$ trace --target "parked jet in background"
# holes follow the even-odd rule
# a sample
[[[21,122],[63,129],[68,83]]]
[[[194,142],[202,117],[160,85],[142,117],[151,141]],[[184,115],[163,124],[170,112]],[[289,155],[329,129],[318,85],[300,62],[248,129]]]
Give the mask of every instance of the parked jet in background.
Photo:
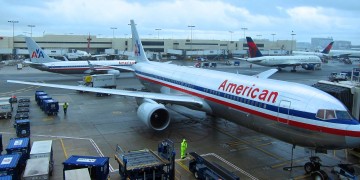
[[[329,56],[336,58],[360,58],[360,50],[331,50],[331,53],[330,51]]]
[[[276,67],[280,70],[282,69],[280,68],[290,67],[288,66],[293,67],[292,72],[295,72],[297,66],[301,66],[303,69],[308,70],[314,70],[318,67],[321,67],[321,63],[322,63],[320,58],[316,56],[307,55],[297,56],[263,56],[262,54],[254,42],[251,37],[246,37],[248,46],[249,48],[249,55],[250,57],[246,59],[245,60],[251,63],[261,65],[263,66]]]
[[[94,92],[111,94],[124,96],[135,97],[139,105],[137,112],[138,118],[151,128],[155,130],[164,130],[170,124],[170,114],[165,105],[170,104],[180,105],[195,110],[203,111],[216,117],[220,117],[291,144],[320,150],[331,149],[351,148],[360,146],[360,122],[350,115],[346,107],[339,100],[328,94],[311,86],[278,80],[266,79],[277,70],[266,71],[255,76],[250,76],[205,69],[201,69],[149,61],[146,56],[134,22],[131,19],[132,37],[136,63],[132,66],[136,75],[146,88],[153,92],[129,91],[53,84],[7,80],[7,82],[49,87]]]
[[[329,53],[331,49],[334,42],[330,42],[325,49],[321,52],[314,52],[298,51],[292,51],[292,54],[295,55],[312,55],[317,56],[322,59],[328,57],[329,55]]]
[[[124,69],[132,70],[131,65],[135,64],[135,60],[112,60],[90,61],[63,61],[51,58],[38,46],[38,44],[29,37],[25,38],[29,53],[31,62],[26,62],[33,68],[41,70],[55,73],[68,74],[112,74],[118,76],[120,75],[120,71],[114,68],[121,66],[123,70]],[[92,67],[91,69],[89,64],[90,62]]]

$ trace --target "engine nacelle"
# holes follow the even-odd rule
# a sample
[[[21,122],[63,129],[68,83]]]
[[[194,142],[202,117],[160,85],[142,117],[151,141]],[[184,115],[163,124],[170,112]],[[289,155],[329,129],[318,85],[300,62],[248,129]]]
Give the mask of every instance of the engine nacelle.
[[[303,69],[308,70],[315,70],[315,64],[303,64],[302,67]]]
[[[120,71],[116,70],[109,70],[108,69],[107,74],[112,74],[117,77],[118,76],[120,76]]]
[[[165,107],[164,105],[156,103],[155,101],[154,103],[148,102],[143,102],[139,107],[137,111],[137,114],[140,120],[141,120],[149,127],[155,130],[159,131],[163,130],[167,128],[170,122],[170,116],[168,111]]]

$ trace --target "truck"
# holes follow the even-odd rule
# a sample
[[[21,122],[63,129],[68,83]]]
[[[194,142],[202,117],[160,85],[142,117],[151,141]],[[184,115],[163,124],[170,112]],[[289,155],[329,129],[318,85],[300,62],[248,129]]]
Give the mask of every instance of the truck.
[[[84,76],[82,81],[79,82],[79,86],[91,87],[98,88],[104,88],[115,89],[116,87],[116,80],[114,75],[108,74],[103,74],[99,75],[94,75]],[[99,93],[95,94],[98,96],[102,96],[106,94]],[[79,91],[81,93],[86,91]]]
[[[348,80],[349,78],[348,73],[344,72],[339,73],[335,72],[332,72],[329,77],[329,81],[333,82],[344,81]]]
[[[42,141],[34,141],[31,148],[30,155],[30,159],[39,159],[46,158],[47,162],[46,163],[48,166],[47,170],[48,170],[49,175],[51,176],[53,172],[53,168],[54,164],[53,155],[52,140],[44,140]]]
[[[9,102],[3,101],[1,101],[0,104],[0,118],[9,119],[13,118],[12,117],[12,106]]]

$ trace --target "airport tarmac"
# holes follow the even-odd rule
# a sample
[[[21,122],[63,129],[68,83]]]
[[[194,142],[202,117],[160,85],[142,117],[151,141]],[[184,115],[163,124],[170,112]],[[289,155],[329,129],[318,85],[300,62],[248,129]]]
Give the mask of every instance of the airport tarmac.
[[[54,173],[51,179],[63,179],[63,162],[72,155],[105,156],[110,157],[110,179],[119,179],[118,165],[114,158],[116,144],[126,151],[148,148],[156,151],[158,143],[167,138],[171,139],[175,143],[176,155],[176,174],[175,179],[195,179],[187,168],[189,159],[180,160],[180,143],[184,137],[188,142],[188,152],[194,151],[208,159],[217,163],[236,174],[242,179],[311,179],[304,171],[303,166],[308,160],[310,152],[300,147],[295,147],[293,166],[299,166],[291,171],[283,171],[284,167],[290,166],[292,145],[280,141],[224,120],[205,116],[204,113],[191,111],[177,106],[169,107],[172,118],[170,126],[162,132],[157,132],[150,129],[137,118],[136,111],[137,105],[134,98],[115,96],[96,97],[94,93],[85,93],[81,94],[75,91],[8,83],[5,80],[35,81],[58,84],[77,85],[77,81],[82,80],[82,75],[66,75],[43,72],[27,67],[17,71],[15,66],[5,66],[0,71],[0,97],[15,95],[19,97],[31,97],[30,115],[31,125],[31,141],[53,139],[55,166]],[[270,78],[301,83],[309,85],[315,84],[319,80],[326,80],[331,72],[350,71],[358,64],[349,65],[336,62],[330,62],[322,66],[322,70],[316,71],[308,71],[298,68],[298,72],[292,74],[289,67],[275,74]],[[61,103],[69,102],[68,114],[64,116],[62,111],[56,116],[46,116],[35,103],[34,94],[36,90],[43,90]],[[351,155],[347,155],[344,150],[330,151],[326,154],[319,154],[323,165],[332,166],[338,163],[359,163],[358,159]],[[254,65],[250,68],[248,62],[242,62],[239,67],[220,65],[212,69],[242,74],[253,75],[264,71],[270,68]],[[117,80],[117,89],[131,88],[141,89],[143,85],[130,73],[122,73]],[[0,132],[3,136],[4,150],[9,139],[16,136],[13,126],[14,119],[9,120],[0,120]],[[193,66],[194,62],[186,62],[174,61],[174,63]],[[331,167],[323,167],[325,171],[330,174]]]

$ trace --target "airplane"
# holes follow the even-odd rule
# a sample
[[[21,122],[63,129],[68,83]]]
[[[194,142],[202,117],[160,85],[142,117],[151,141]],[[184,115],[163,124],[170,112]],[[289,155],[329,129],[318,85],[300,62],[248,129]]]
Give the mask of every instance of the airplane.
[[[337,58],[360,58],[360,50],[331,50],[330,54],[329,55],[329,56]]]
[[[290,66],[294,68],[290,71],[292,72],[296,72],[296,67],[299,66],[306,70],[315,70],[316,68],[321,66],[321,60],[319,57],[315,56],[308,55],[304,56],[263,56],[262,54],[254,42],[251,37],[246,37],[248,46],[249,46],[249,55],[250,57],[246,59],[240,58],[236,58],[238,59],[245,60],[251,63],[261,65],[263,66],[276,67],[280,70],[283,68]]]
[[[330,51],[334,42],[332,42],[334,41],[330,42],[322,52],[313,52],[297,51],[292,51],[292,54],[295,55],[313,55],[317,56],[322,59],[329,56]]]
[[[67,61],[66,57],[65,58],[66,61],[56,60],[58,59],[51,58],[46,54],[32,38],[28,37],[25,38],[29,53],[30,57],[30,61],[24,61],[31,67],[42,71],[46,71],[55,73],[66,74],[112,74],[116,76],[120,76],[120,71],[116,67],[122,67],[122,71],[123,70],[133,71],[129,67],[134,64],[135,64],[135,60],[111,60],[91,61]],[[90,68],[89,62],[93,65],[93,68]]]
[[[191,109],[205,112],[211,116],[222,118],[288,143],[316,150],[329,150],[360,147],[360,122],[351,115],[346,107],[336,98],[324,92],[313,87],[297,83],[267,79],[278,70],[272,69],[253,76],[243,75],[206,69],[202,69],[150,61],[147,59],[133,19],[130,23],[132,31],[133,50],[136,63],[131,66],[136,76],[145,87],[152,92],[129,91],[123,90],[98,88],[42,83],[8,80],[7,83],[13,83],[83,91],[104,93],[123,96],[134,97],[138,104],[137,117],[150,128],[159,131],[166,129],[170,122],[171,118],[166,105],[179,105]],[[314,170],[312,166],[308,164],[307,168]]]

